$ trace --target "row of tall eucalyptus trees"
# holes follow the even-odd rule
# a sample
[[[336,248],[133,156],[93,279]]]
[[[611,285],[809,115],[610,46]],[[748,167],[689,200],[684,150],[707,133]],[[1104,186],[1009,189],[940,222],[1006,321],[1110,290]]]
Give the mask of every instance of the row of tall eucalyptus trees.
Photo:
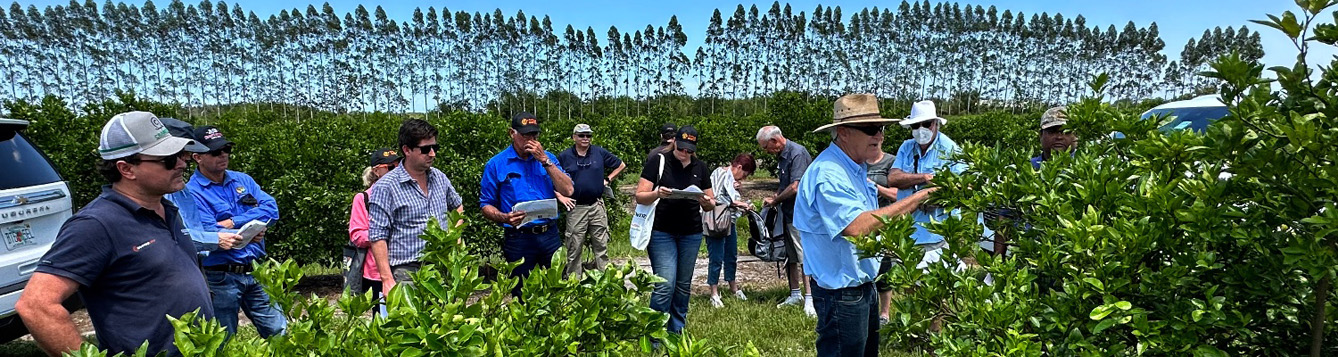
[[[673,14],[665,25],[626,30],[554,25],[548,16],[458,11],[432,7],[416,9],[408,20],[391,19],[379,5],[372,10],[362,6],[342,15],[327,3],[260,15],[221,1],[190,4],[175,0],[162,7],[150,0],[139,4],[71,0],[68,5],[40,8],[15,2],[0,12],[0,99],[31,99],[51,94],[76,104],[105,99],[118,90],[130,90],[147,98],[191,106],[249,103],[279,103],[339,112],[360,111],[406,112],[437,108],[485,110],[503,100],[523,100],[527,103],[505,103],[508,108],[541,106],[543,97],[557,93],[591,103],[602,98],[626,98],[644,102],[667,97],[714,101],[733,99],[763,100],[778,90],[832,96],[851,91],[871,91],[883,98],[952,98],[967,111],[972,105],[1015,106],[1068,102],[1083,93],[1083,83],[1095,73],[1110,73],[1112,99],[1135,99],[1172,96],[1204,90],[1214,84],[1195,75],[1214,57],[1236,50],[1252,60],[1263,56],[1258,33],[1244,28],[1214,29],[1187,43],[1178,60],[1168,60],[1155,22],[1143,28],[1130,21],[1121,28],[1089,25],[1082,16],[1031,14],[949,3],[903,2],[895,9],[873,7],[845,14],[840,7],[819,6],[807,13],[776,1],[767,10],[739,5],[728,18],[715,10],[698,49],[687,49],[688,36]],[[619,108],[629,114],[642,113],[644,105]]]

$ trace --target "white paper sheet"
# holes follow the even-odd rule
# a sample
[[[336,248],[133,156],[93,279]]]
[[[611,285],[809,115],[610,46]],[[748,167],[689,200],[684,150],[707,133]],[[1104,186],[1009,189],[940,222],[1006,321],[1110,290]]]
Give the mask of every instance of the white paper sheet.
[[[264,231],[267,227],[267,223],[257,220],[253,220],[242,226],[237,232],[237,234],[243,237],[242,241],[234,246],[233,249],[241,249],[247,246],[253,239],[257,235]]]
[[[515,204],[510,212],[521,211],[526,213],[519,226],[523,226],[535,220],[547,218],[556,218],[559,213],[557,199],[540,200],[521,202]]]
[[[705,194],[701,189],[694,185],[693,185],[681,190],[675,189],[671,189],[671,193],[664,199],[686,199],[697,200]]]

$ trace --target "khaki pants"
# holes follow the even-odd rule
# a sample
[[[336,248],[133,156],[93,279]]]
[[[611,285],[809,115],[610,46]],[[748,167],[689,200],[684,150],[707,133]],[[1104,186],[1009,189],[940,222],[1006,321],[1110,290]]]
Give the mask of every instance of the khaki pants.
[[[589,245],[594,255],[594,269],[603,269],[608,264],[607,249],[609,239],[607,215],[603,200],[598,200],[594,203],[589,205],[577,205],[568,212],[564,241],[567,265],[564,272],[564,276],[571,276],[575,274],[578,278],[583,275],[582,256],[584,251],[583,246],[586,240],[587,234],[591,237]]]

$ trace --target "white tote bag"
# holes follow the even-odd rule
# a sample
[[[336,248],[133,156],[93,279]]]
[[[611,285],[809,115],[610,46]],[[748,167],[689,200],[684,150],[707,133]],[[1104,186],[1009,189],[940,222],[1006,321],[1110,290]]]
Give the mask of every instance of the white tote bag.
[[[633,247],[639,250],[645,250],[649,242],[655,217],[656,208],[660,199],[656,198],[657,199],[648,205],[642,204],[637,204],[634,213],[630,226],[630,241]],[[658,189],[658,182],[662,177],[666,160],[664,156],[660,154],[659,170],[655,184],[655,189]]]

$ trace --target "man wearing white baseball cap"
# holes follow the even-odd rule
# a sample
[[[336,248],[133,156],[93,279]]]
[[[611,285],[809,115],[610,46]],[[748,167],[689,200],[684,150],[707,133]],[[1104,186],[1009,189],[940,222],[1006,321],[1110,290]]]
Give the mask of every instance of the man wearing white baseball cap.
[[[102,129],[98,152],[102,159],[97,170],[110,182],[98,197],[65,222],[51,248],[41,259],[16,308],[40,347],[51,355],[77,350],[83,341],[69,313],[60,303],[77,291],[82,297],[97,335],[98,347],[111,354],[132,353],[146,342],[149,355],[181,355],[173,344],[173,326],[166,317],[178,317],[196,310],[202,318],[213,319],[213,312],[208,287],[198,267],[195,248],[175,206],[163,196],[184,188],[183,173],[186,167],[184,149],[195,142],[189,139],[172,136],[161,120],[149,112],[129,112],[115,115]]]

